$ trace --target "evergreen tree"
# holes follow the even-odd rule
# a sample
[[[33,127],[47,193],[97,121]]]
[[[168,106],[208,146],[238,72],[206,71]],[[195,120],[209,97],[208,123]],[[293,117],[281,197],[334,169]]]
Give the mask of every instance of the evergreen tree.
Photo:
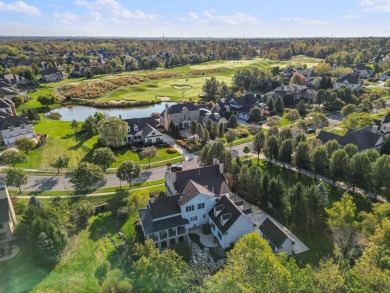
[[[273,108],[275,112],[280,113],[284,111],[284,104],[283,100],[279,95],[277,98],[273,100]]]
[[[287,139],[283,141],[279,149],[278,153],[278,157],[280,161],[284,163],[284,168],[286,163],[289,164],[290,164],[292,160],[293,144],[292,139]]]

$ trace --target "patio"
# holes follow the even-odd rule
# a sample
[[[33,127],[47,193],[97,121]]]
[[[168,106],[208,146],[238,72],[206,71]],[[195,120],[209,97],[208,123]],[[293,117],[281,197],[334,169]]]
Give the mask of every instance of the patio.
[[[208,234],[204,234],[201,227],[197,227],[189,230],[189,233],[192,233],[198,235],[201,243],[204,247],[215,248],[213,247],[218,247],[219,245],[218,241],[216,241],[212,233]]]

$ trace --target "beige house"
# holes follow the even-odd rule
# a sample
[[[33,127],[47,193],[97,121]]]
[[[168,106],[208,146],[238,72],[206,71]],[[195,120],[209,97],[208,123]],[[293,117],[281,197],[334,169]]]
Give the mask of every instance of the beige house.
[[[11,200],[9,196],[7,188],[4,183],[0,180],[0,246],[8,242],[13,239],[13,232],[17,222],[16,217]]]
[[[165,130],[168,130],[171,122],[172,122],[181,129],[185,129],[190,127],[192,121],[199,121],[200,115],[200,109],[207,109],[207,106],[203,105],[195,105],[192,103],[185,103],[183,104],[175,104],[170,106],[166,103],[165,110],[161,113],[160,120],[160,124],[164,126]]]

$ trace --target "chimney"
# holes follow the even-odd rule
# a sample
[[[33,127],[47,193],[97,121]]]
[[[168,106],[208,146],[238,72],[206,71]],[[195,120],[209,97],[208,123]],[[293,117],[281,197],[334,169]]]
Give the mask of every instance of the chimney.
[[[219,160],[215,157],[213,159],[213,165],[215,165],[219,164]]]
[[[375,133],[379,132],[378,131],[378,126],[376,125],[375,124],[372,128],[372,132]]]
[[[169,128],[169,126],[168,112],[169,108],[168,103],[165,104],[164,119],[164,127],[167,132]]]
[[[156,199],[154,194],[150,194],[150,204],[153,204],[154,203]]]

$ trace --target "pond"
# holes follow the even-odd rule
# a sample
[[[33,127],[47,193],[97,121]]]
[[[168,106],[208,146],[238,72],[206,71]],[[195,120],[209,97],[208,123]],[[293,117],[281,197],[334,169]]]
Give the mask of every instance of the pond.
[[[172,102],[161,102],[163,103],[142,107],[118,108],[97,108],[89,106],[82,106],[78,105],[62,107],[52,110],[52,112],[56,112],[61,114],[61,121],[70,121],[75,120],[79,122],[84,122],[88,116],[93,116],[97,112],[101,112],[109,116],[114,116],[119,117],[121,114],[122,119],[139,118],[146,117],[150,117],[151,114],[155,112],[160,113],[165,109],[165,104],[171,105],[176,103]]]

